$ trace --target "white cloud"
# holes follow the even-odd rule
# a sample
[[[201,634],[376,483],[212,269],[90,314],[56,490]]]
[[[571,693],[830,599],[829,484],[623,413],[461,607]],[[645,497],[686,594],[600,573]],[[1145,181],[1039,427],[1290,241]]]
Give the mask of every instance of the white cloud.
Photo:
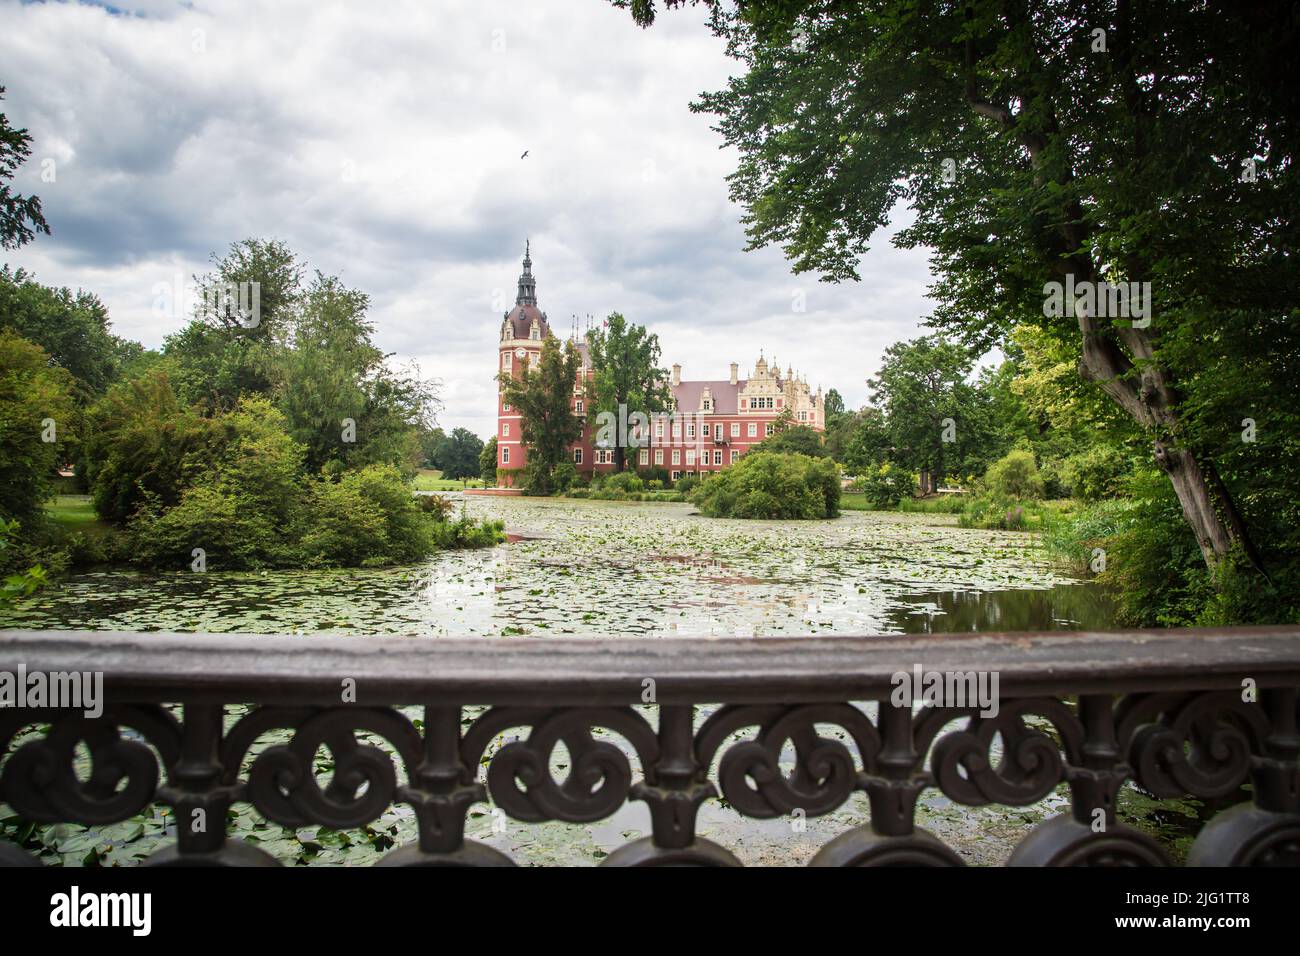
[[[34,133],[34,152],[18,187],[41,195],[54,233],[7,257],[45,282],[92,289],[108,303],[116,331],[155,346],[181,323],[151,314],[154,285],[206,270],[208,255],[246,236],[282,238],[311,264],[371,294],[379,344],[444,382],[442,423],[491,434],[500,294],[512,303],[524,238],[531,236],[541,304],[561,332],[574,314],[621,312],[659,334],[666,363],[681,362],[687,377],[724,377],[731,360],[750,368],[760,348],[858,406],[886,345],[917,333],[929,277],[925,255],[876,242],[857,285],[832,286],[792,274],[778,249],[744,253],[739,210],[728,201],[724,179],[735,158],[687,103],[739,68],[702,24],[703,10],[675,11],[644,31],[602,0],[537,2],[467,0],[453,3],[203,3],[189,8],[155,2],[129,4],[126,16],[88,5],[0,3],[0,61],[9,119]],[[40,159],[56,159],[57,182],[40,182]],[[791,311],[796,288],[806,294],[806,312]]]

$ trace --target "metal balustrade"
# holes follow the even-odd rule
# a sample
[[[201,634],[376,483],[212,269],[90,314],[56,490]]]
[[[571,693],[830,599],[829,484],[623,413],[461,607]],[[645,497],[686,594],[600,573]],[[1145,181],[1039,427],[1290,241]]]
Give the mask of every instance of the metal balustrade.
[[[1192,865],[1300,865],[1300,626],[1120,632],[722,639],[476,640],[0,631],[0,672],[103,672],[106,707],[98,718],[70,709],[0,708],[0,799],[28,821],[105,824],[129,818],[154,803],[174,808],[178,841],[146,860],[146,865],[275,865],[275,859],[214,825],[191,833],[195,811],[220,822],[238,800],[284,826],[362,827],[398,803],[412,806],[419,842],[387,852],[379,865],[511,865],[508,856],[463,834],[470,805],[489,799],[515,820],[587,822],[607,818],[630,799],[648,804],[653,835],[620,846],[602,865],[737,865],[731,851],[696,834],[700,804],[719,795],[746,817],[820,816],[864,790],[870,805],[870,823],[838,835],[819,850],[814,865],[961,865],[959,855],[913,822],[918,798],[929,787],[964,805],[1030,805],[1067,783],[1073,808],[1030,829],[1010,857],[1013,865],[1164,865],[1170,861],[1157,840],[1118,821],[1115,808],[1129,779],[1156,798],[1223,796],[1251,783],[1252,800],[1225,810],[1202,828],[1187,858]],[[997,714],[982,715],[977,706],[895,704],[893,675],[919,667],[925,672],[998,675]],[[333,754],[333,772],[324,788],[312,768],[321,747]],[[0,843],[0,864],[38,864],[19,847]],[[250,754],[254,741],[276,729],[289,741]],[[90,752],[93,770],[83,781],[74,768],[79,746]],[[493,743],[512,727],[527,734],[494,750]],[[46,729],[15,746],[16,732],[34,724]],[[569,757],[562,777],[552,759],[561,744]],[[343,702],[343,679],[355,681],[355,702]]]

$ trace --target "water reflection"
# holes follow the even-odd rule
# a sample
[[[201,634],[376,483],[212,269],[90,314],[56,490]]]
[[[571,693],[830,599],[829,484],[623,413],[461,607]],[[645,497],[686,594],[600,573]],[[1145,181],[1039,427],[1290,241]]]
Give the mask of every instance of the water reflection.
[[[1048,590],[953,591],[904,595],[896,599],[906,606],[896,608],[888,614],[890,629],[911,633],[934,633],[968,631],[1106,630],[1114,628],[1115,604],[1098,588],[1090,584],[1060,584]]]

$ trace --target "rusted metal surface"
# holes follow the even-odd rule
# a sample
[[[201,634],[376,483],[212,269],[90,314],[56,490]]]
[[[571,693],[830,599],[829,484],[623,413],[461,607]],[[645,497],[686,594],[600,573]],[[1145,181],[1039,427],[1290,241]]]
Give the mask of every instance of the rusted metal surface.
[[[860,790],[870,799],[871,822],[831,840],[814,859],[818,865],[959,865],[956,853],[913,824],[917,797],[930,787],[963,804],[1033,804],[1066,782],[1073,809],[1029,831],[1010,862],[1029,865],[1158,865],[1169,861],[1156,841],[1117,822],[1119,792],[1130,779],[1155,797],[1219,797],[1252,782],[1254,802],[1230,809],[1204,828],[1190,859],[1206,865],[1300,863],[1300,627],[1214,630],[756,639],[635,640],[349,638],[0,631],[0,671],[102,671],[109,708],[97,719],[74,710],[0,710],[0,799],[30,821],[102,823],[128,818],[153,802],[171,805],[181,823],[178,842],[150,863],[240,865],[274,862],[215,827],[190,833],[183,823],[196,814],[221,821],[232,801],[249,801],[267,818],[292,826],[362,827],[395,803],[411,804],[419,822],[419,841],[386,856],[385,865],[507,865],[500,851],[463,837],[469,805],[487,799],[518,820],[595,821],[609,816],[630,799],[647,802],[654,834],[614,851],[605,865],[735,864],[732,853],[695,835],[700,803],[720,795],[740,813],[757,818],[828,814]],[[912,671],[997,676],[994,708],[943,700],[901,705],[893,698],[898,676]],[[333,753],[334,775],[323,790],[311,773],[312,757],[323,746]],[[289,742],[250,756],[252,742],[268,730],[284,730]],[[72,770],[79,742],[89,749],[97,770],[84,782]],[[16,730],[49,722],[47,734],[10,750]],[[569,755],[567,776],[553,778],[551,756],[562,743]],[[17,848],[0,847],[0,864],[29,861]],[[494,746],[511,728],[523,728],[524,738]],[[382,749],[360,741],[363,732],[387,741]],[[355,699],[342,700],[343,680],[354,682]]]

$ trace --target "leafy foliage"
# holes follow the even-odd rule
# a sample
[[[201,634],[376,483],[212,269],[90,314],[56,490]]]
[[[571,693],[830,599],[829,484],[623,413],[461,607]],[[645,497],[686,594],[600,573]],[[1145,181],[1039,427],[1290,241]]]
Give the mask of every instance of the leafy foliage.
[[[838,468],[827,458],[817,458],[799,454],[752,452],[742,457],[735,465],[704,480],[690,498],[706,516],[758,519],[818,519],[838,516],[841,490]]]
[[[67,461],[78,423],[78,412],[74,399],[75,381],[65,369],[50,364],[49,357],[39,346],[6,329],[0,329],[0,520],[18,520],[26,529],[37,521],[43,504],[53,493],[58,468]]]
[[[43,215],[40,200],[37,196],[23,196],[12,191],[10,182],[20,166],[28,159],[31,153],[31,136],[25,128],[15,128],[10,125],[5,114],[0,111],[0,249],[15,249],[29,242],[37,232],[50,233],[50,228]],[[5,88],[0,86],[0,102],[4,99]]]
[[[554,487],[554,473],[557,466],[568,458],[568,447],[582,435],[583,421],[573,411],[572,400],[581,365],[581,356],[571,341],[562,346],[556,336],[548,335],[542,346],[540,358],[535,367],[531,362],[524,364],[517,377],[503,376],[504,400],[519,410],[521,436],[528,450],[524,476],[527,489],[532,494],[550,494]]]

